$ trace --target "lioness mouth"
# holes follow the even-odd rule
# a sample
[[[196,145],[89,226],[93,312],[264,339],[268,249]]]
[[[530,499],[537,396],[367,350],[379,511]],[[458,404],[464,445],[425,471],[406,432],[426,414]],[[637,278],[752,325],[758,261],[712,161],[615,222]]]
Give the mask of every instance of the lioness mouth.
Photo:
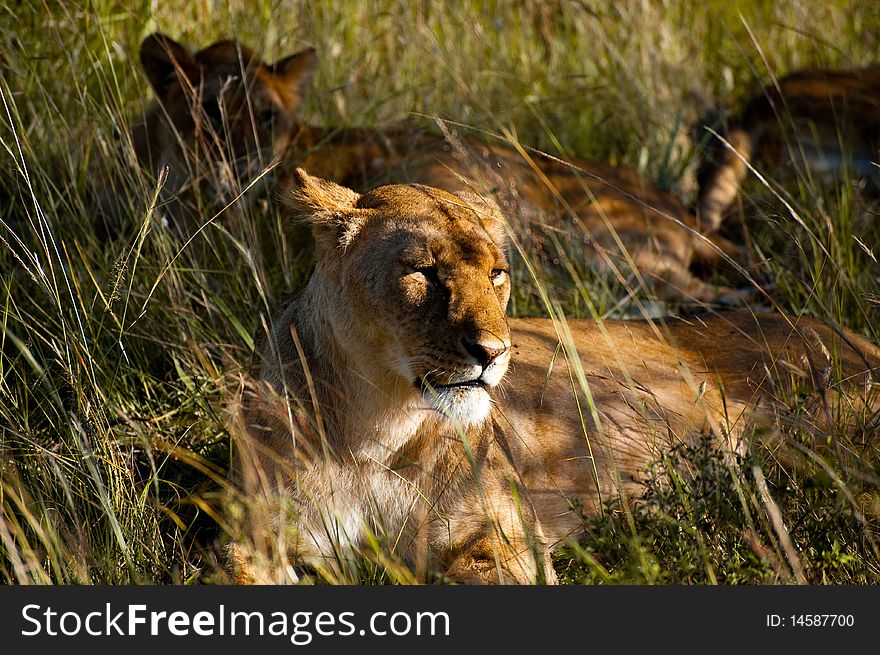
[[[446,384],[431,383],[426,380],[417,380],[415,382],[415,386],[421,390],[426,390],[433,389],[438,391],[441,390],[459,388],[486,388],[486,384],[481,379],[476,379],[452,383]]]

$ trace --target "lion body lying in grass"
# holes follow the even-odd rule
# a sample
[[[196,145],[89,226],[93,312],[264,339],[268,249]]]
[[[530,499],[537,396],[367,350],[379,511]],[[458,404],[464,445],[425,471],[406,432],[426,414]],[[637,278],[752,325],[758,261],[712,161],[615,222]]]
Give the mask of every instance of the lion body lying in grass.
[[[162,34],[154,34],[143,41],[141,61],[159,101],[147,113],[147,120],[135,129],[133,142],[140,163],[152,170],[168,165],[172,173],[168,188],[177,191],[203,180],[215,189],[228,188],[227,200],[231,199],[275,157],[350,187],[363,189],[394,182],[417,182],[451,190],[467,188],[482,195],[492,195],[508,214],[524,217],[529,232],[542,233],[570,226],[582,237],[593,263],[638,287],[637,273],[663,296],[676,300],[712,301],[732,291],[695,277],[690,266],[711,267],[739,254],[737,247],[714,233],[700,234],[697,219],[673,196],[657,188],[634,171],[579,159],[566,163],[505,146],[483,144],[474,139],[446,138],[415,129],[326,129],[305,124],[297,116],[315,65],[314,51],[308,49],[268,66],[249,50],[233,41],[220,41],[194,54]]]
[[[312,225],[318,266],[305,289],[282,306],[257,348],[255,377],[237,419],[238,471],[251,517],[231,557],[237,581],[283,581],[291,561],[304,561],[334,579],[351,579],[352,553],[360,553],[390,571],[440,572],[456,582],[553,582],[548,550],[580,530],[583,516],[596,512],[604,499],[637,497],[644,468],[670,445],[710,432],[722,447],[738,448],[746,427],[784,414],[791,389],[806,395],[818,426],[827,419],[838,425],[877,409],[869,371],[880,364],[880,350],[856,335],[815,321],[776,314],[725,313],[689,321],[569,321],[504,318],[511,285],[503,252],[505,227],[497,211],[467,192],[456,195],[420,185],[391,185],[362,194],[296,171],[289,202]]]
[[[867,179],[875,189],[880,188],[880,78],[880,65],[869,68],[839,71],[827,70],[801,70],[782,77],[749,100],[740,114],[733,118],[724,137],[735,152],[713,137],[699,175],[698,214],[703,225],[712,230],[720,228],[725,210],[735,201],[750,165],[761,171],[769,167],[795,166],[808,168],[819,173],[847,173]]]

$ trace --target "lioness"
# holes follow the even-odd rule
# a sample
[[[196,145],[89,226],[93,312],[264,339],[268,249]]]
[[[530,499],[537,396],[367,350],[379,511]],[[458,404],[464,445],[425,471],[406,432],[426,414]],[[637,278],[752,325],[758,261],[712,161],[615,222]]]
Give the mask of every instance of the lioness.
[[[803,70],[792,73],[767,86],[747,102],[742,112],[730,120],[727,132],[723,135],[735,152],[716,138],[711,139],[699,173],[698,214],[705,229],[716,230],[721,224],[724,212],[733,202],[748,171],[747,163],[757,167],[806,166],[817,172],[839,173],[843,171],[863,177],[876,188],[880,172],[880,66],[852,70]]]
[[[583,234],[593,260],[600,268],[619,270],[622,278],[638,273],[662,295],[674,299],[712,301],[732,291],[693,276],[690,266],[714,266],[726,257],[738,257],[738,247],[715,234],[699,235],[697,219],[673,196],[658,189],[635,171],[582,160],[565,163],[505,146],[483,144],[474,139],[447,139],[415,129],[330,129],[306,125],[297,116],[315,66],[315,52],[309,48],[268,66],[252,51],[234,41],[219,41],[195,53],[158,32],[143,40],[140,60],[157,97],[144,122],[135,128],[133,142],[139,160],[152,170],[168,165],[171,171],[170,189],[177,190],[204,179],[237,192],[275,156],[347,186],[362,189],[389,182],[418,182],[449,189],[469,189],[492,196],[513,214],[527,217],[533,229],[556,228],[571,220]]]
[[[190,195],[196,185],[223,192],[224,200],[228,200],[275,158],[283,153],[296,129],[296,115],[307,93],[315,62],[314,49],[307,49],[281,59],[273,64],[267,64],[233,40],[219,41],[195,53],[160,33],[156,33],[143,40],[140,50],[140,62],[158,100],[147,107],[141,120],[134,123],[131,130],[132,147],[139,163],[145,168],[155,173],[167,168],[169,177],[165,185],[172,195]],[[174,220],[184,221],[179,205]]]
[[[784,389],[796,386],[824,411],[815,421],[844,412],[877,411],[876,393],[871,391],[871,369],[880,366],[880,350],[856,334],[809,319],[741,311],[668,322],[516,319],[504,317],[510,292],[503,219],[492,205],[467,192],[451,193],[421,185],[389,185],[361,194],[296,169],[287,201],[311,225],[316,244],[317,266],[305,289],[282,306],[256,348],[254,385],[238,417],[238,473],[256,516],[232,557],[238,581],[284,579],[252,555],[266,544],[321,569],[334,572],[352,552],[382,543],[407,566],[438,570],[457,582],[553,582],[548,550],[583,528],[582,515],[597,512],[602,499],[639,495],[642,470],[666,447],[709,431],[722,445],[735,448],[753,418],[784,412]]]

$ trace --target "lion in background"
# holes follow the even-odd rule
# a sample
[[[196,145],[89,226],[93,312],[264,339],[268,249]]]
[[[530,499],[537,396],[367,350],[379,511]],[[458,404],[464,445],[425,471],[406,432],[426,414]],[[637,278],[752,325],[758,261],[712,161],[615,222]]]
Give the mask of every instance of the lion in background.
[[[170,172],[165,186],[175,204],[201,187],[229,202],[275,160],[282,160],[280,178],[294,166],[352,188],[364,190],[386,183],[416,182],[451,190],[469,190],[494,199],[508,215],[523,223],[519,232],[548,240],[562,229],[578,236],[592,265],[636,287],[646,284],[664,299],[693,302],[708,302],[739,297],[734,290],[699,277],[690,269],[709,270],[738,261],[741,249],[713,231],[702,232],[695,216],[674,196],[657,188],[634,170],[581,159],[566,162],[529,152],[517,145],[489,144],[449,133],[443,137],[408,125],[384,129],[356,128],[336,129],[305,124],[298,116],[317,62],[314,49],[306,49],[268,65],[250,49],[232,40],[218,41],[195,53],[159,32],[142,41],[140,60],[157,99],[132,131],[132,145],[140,165],[154,172],[167,166]],[[171,220],[184,223],[182,215]]]
[[[237,475],[249,513],[230,558],[238,582],[276,582],[291,579],[290,565],[299,561],[333,576],[358,553],[380,546],[381,565],[415,571],[419,579],[435,574],[462,583],[554,582],[549,550],[580,533],[584,516],[598,511],[603,498],[638,498],[644,468],[668,447],[709,433],[720,448],[738,449],[755,420],[772,420],[786,412],[785,398],[794,390],[812,398],[815,414],[811,419],[820,430],[825,420],[875,422],[879,405],[872,377],[880,364],[880,349],[851,332],[810,319],[737,310],[691,319],[608,321],[505,318],[511,283],[504,251],[507,226],[494,204],[467,192],[452,193],[421,185],[389,185],[361,194],[296,169],[286,201],[313,229],[317,266],[305,289],[284,303],[257,343],[253,376],[235,420]]]
[[[716,230],[720,228],[726,210],[733,204],[751,167],[761,171],[785,168],[808,168],[814,172],[863,178],[875,193],[880,189],[880,65],[852,70],[805,69],[793,72],[768,85],[748,100],[741,111],[732,117],[720,138],[714,136],[709,140],[698,175],[697,213],[705,229]]]

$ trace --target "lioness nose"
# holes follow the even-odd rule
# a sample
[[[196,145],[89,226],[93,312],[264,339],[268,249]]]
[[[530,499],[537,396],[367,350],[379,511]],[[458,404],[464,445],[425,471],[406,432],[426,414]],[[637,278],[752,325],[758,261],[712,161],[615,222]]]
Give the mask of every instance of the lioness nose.
[[[496,341],[490,344],[462,337],[462,343],[466,351],[476,359],[480,365],[484,368],[488,367],[494,360],[503,354],[508,350],[509,346],[499,341]]]

